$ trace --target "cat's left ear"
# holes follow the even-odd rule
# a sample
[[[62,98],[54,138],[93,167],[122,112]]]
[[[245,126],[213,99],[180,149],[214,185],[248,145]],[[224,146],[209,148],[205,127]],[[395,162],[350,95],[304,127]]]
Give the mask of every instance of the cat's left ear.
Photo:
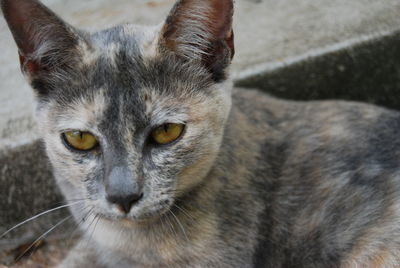
[[[161,31],[160,48],[169,50],[188,60],[198,60],[211,72],[213,79],[217,82],[225,78],[225,69],[230,63],[234,55],[234,42],[232,26],[233,6],[233,0],[179,0],[171,11]]]
[[[45,78],[49,75],[69,67],[75,55],[74,47],[76,47],[78,40],[76,35],[72,28],[46,7],[37,0],[0,0],[1,8],[17,45],[20,58],[21,68],[23,72],[31,82],[35,80]],[[45,93],[45,89],[37,88],[38,94]]]

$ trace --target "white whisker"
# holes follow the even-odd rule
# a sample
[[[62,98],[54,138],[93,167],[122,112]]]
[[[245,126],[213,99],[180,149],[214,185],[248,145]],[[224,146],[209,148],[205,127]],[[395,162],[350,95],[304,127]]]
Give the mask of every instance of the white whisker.
[[[93,219],[87,227],[85,233],[88,233],[93,225],[94,224],[93,230],[90,233],[92,233],[88,236],[85,236],[86,242],[85,248],[89,248],[90,242],[92,240],[92,236],[94,232],[98,222],[100,220],[100,216],[94,214]],[[94,223],[96,221],[95,225]]]
[[[97,220],[95,224],[93,229],[89,238],[89,243],[91,241],[96,228],[98,223],[100,219],[100,216],[97,216]]]
[[[83,203],[83,201],[79,201],[71,204],[68,204],[64,205],[51,209],[48,210],[38,214],[32,217],[27,219],[11,228],[4,232],[4,233],[0,235],[0,238],[2,238],[10,232],[15,229],[39,217],[49,213],[60,209],[65,208],[81,203]]]
[[[48,234],[63,223],[72,217],[72,215],[70,215],[57,223],[57,224],[52,227],[47,231],[40,236],[32,243],[31,244],[25,251],[16,258],[16,262],[20,260],[34,245]]]
[[[189,241],[188,237],[187,236],[186,232],[183,226],[179,220],[173,212],[171,209],[170,211],[178,224],[182,230],[183,233],[187,241]]]
[[[69,241],[68,241],[67,245],[69,245],[66,247],[70,248],[71,244],[72,241],[75,235],[75,234],[79,229],[79,228],[81,225],[83,223],[91,216],[94,209],[90,207],[88,209],[87,207],[82,210],[89,209],[88,211],[77,224],[77,225],[73,231],[71,232]]]
[[[178,236],[173,225],[169,219],[169,217],[167,216],[165,217],[167,222],[171,228],[171,230],[173,233],[175,237],[175,240],[178,241]],[[170,212],[170,210],[167,211]]]
[[[176,204],[173,205],[177,208],[188,217],[193,221],[195,221],[195,220],[192,216],[188,214],[186,210],[183,208],[182,208]]]

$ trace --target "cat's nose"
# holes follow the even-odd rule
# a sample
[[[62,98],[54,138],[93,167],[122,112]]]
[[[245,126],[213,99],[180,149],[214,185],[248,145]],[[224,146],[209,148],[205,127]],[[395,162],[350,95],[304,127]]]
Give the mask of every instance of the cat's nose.
[[[141,193],[129,193],[131,194],[123,195],[117,195],[119,194],[113,195],[107,195],[107,200],[112,203],[116,205],[117,205],[118,209],[127,214],[131,209],[132,206],[138,201],[142,198],[143,194]]]
[[[105,188],[106,194],[106,199],[111,203],[116,205],[119,210],[127,214],[131,210],[132,206],[136,203],[143,197],[142,188],[132,172],[126,167],[117,166],[112,169],[108,176],[106,180]]]

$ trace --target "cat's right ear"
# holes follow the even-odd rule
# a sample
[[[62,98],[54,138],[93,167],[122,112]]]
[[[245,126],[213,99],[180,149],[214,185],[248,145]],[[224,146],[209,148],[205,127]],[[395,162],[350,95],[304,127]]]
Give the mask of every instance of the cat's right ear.
[[[32,82],[57,71],[61,68],[67,68],[73,57],[71,54],[77,44],[77,37],[74,30],[50,10],[37,0],[0,0],[3,13],[19,50],[19,55],[22,71],[27,77]],[[37,88],[38,94],[46,94],[46,88]]]
[[[182,58],[191,61],[199,61],[212,74],[212,79],[218,82],[225,79],[225,70],[231,62],[234,55],[234,39],[232,27],[233,5],[233,0],[179,0],[171,11],[161,31],[160,46],[162,49],[171,51]]]

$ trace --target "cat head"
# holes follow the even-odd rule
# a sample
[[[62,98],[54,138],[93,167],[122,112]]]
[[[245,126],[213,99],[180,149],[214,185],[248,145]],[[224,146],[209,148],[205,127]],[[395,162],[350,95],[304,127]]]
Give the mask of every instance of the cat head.
[[[128,24],[93,33],[81,31],[67,24],[37,0],[1,0],[1,7],[19,49],[19,55],[22,71],[34,90],[37,104],[37,122],[58,182],[64,194],[70,200],[83,199],[86,205],[97,215],[110,220],[127,219],[142,221],[161,215],[173,206],[175,200],[203,183],[218,154],[225,125],[231,106],[231,83],[227,76],[227,70],[234,53],[232,25],[233,0],[181,0],[176,4],[163,24],[153,27],[142,27]]]

